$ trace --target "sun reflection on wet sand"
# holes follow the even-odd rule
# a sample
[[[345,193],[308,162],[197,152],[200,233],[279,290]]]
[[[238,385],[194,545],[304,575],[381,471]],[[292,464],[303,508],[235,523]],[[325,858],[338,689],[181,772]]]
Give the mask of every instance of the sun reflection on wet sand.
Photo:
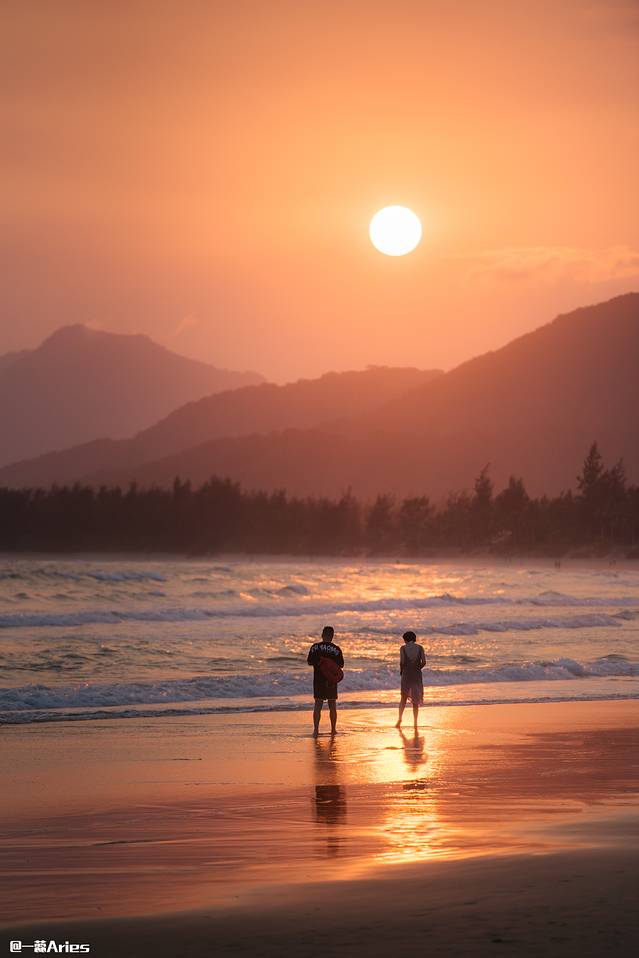
[[[429,774],[436,776],[437,753],[436,734],[429,736],[429,751],[426,753],[426,736],[414,731],[409,734],[399,730],[402,748],[400,753],[408,778],[388,793],[384,813],[383,833],[389,845],[374,856],[378,862],[413,862],[427,859],[432,856],[433,842],[441,828],[433,791],[429,789]]]
[[[442,834],[447,828],[438,811],[438,780],[442,773],[445,751],[442,744],[447,738],[446,715],[428,715],[432,723],[415,731],[393,730],[392,742],[376,752],[371,748],[373,760],[369,768],[372,785],[381,781],[386,783],[378,794],[377,808],[379,819],[372,828],[378,840],[369,860],[369,865],[375,865],[423,861],[441,854]],[[371,733],[374,741],[379,739],[379,728]]]
[[[359,836],[359,858],[348,874],[362,874],[389,864],[408,864],[448,858],[469,858],[484,854],[502,855],[520,851],[536,853],[567,844],[597,844],[596,828],[583,827],[579,841],[567,824],[577,816],[581,822],[596,821],[599,829],[606,814],[620,814],[624,808],[637,812],[638,777],[624,774],[619,760],[636,738],[637,729],[599,730],[556,732],[542,722],[542,729],[526,731],[526,723],[494,720],[505,715],[525,719],[525,711],[494,709],[487,727],[482,728],[463,710],[440,709],[427,711],[428,724],[416,731],[384,729],[379,714],[367,715],[368,727],[360,729],[349,746],[357,756],[355,780],[349,779],[350,822]],[[527,720],[548,718],[548,713],[536,708]],[[379,748],[381,735],[389,743]]]

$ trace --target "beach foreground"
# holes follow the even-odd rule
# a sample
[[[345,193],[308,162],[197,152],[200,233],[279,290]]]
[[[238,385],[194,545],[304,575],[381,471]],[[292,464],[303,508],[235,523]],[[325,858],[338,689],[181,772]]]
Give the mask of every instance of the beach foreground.
[[[3,798],[5,834],[1,844],[3,937],[28,943],[43,939],[89,943],[93,954],[104,955],[314,954],[378,955],[420,947],[436,954],[510,953],[528,955],[629,953],[639,942],[636,910],[639,806],[639,725],[636,702],[573,703],[424,709],[418,734],[393,730],[394,711],[383,709],[342,712],[339,736],[311,739],[306,715],[281,713],[59,724],[2,729],[8,772]]]
[[[171,956],[251,955],[274,956],[288,953],[303,956],[330,955],[383,956],[423,951],[432,955],[600,956],[634,954],[639,943],[639,917],[637,911],[637,853],[619,848],[615,851],[576,851],[537,857],[485,858],[400,868],[386,878],[303,886],[303,891],[287,889],[278,900],[253,901],[226,912],[214,910],[142,918],[32,924],[7,930],[6,936],[28,942],[44,937],[90,944],[92,954],[128,958]]]

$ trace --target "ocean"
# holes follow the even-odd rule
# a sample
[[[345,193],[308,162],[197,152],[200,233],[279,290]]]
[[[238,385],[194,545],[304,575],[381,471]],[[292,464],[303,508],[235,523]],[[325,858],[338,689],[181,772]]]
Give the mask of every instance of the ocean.
[[[424,677],[426,704],[446,705],[639,698],[639,568],[567,563],[556,569],[551,561],[399,561],[364,559],[237,558],[203,559],[56,556],[23,558],[5,557],[0,560],[0,722],[7,724],[191,714],[310,709],[313,676],[305,661],[308,649],[326,623],[333,625],[347,665],[339,691],[340,704],[352,707],[383,707],[397,702],[399,649],[403,631],[413,629],[428,653]]]

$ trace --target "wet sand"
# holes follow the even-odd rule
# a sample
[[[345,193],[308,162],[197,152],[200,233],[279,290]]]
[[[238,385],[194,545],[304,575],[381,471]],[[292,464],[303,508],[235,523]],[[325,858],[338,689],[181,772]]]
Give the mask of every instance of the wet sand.
[[[125,958],[159,958],[163,956],[282,956],[386,956],[421,953],[438,956],[562,956],[588,958],[636,953],[639,942],[639,914],[637,908],[637,853],[630,850],[561,852],[547,856],[486,857],[401,867],[370,880],[296,886],[277,897],[268,894],[232,908],[141,918],[34,924],[5,930],[5,937],[29,942],[42,937],[90,944],[92,954]]]
[[[6,938],[91,942],[91,953],[100,955],[245,954],[381,954],[420,946],[440,954],[597,954],[630,952],[636,940],[639,797],[639,709],[634,701],[425,709],[417,736],[407,725],[403,735],[392,728],[393,711],[377,710],[341,713],[339,736],[310,738],[307,717],[299,714],[243,715],[82,723],[1,730],[5,760],[0,902]]]

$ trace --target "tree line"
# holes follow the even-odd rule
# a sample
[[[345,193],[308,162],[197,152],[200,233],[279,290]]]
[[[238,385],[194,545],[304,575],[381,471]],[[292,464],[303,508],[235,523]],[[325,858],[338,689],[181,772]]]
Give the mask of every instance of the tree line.
[[[607,469],[595,442],[588,452],[574,489],[553,497],[531,498],[522,479],[512,476],[506,487],[496,493],[487,465],[476,479],[472,491],[450,494],[445,502],[435,505],[427,495],[399,499],[380,494],[371,502],[362,502],[348,492],[338,498],[289,496],[286,492],[245,492],[237,482],[213,477],[197,489],[176,477],[172,488],[106,487],[95,488],[80,484],[31,489],[0,488],[0,551],[163,551],[202,554],[220,552],[328,555],[360,554],[421,556],[440,552],[488,550],[498,554],[530,553],[556,555],[581,549],[585,554],[621,549],[629,556],[639,557],[639,487],[628,483],[622,460]]]

